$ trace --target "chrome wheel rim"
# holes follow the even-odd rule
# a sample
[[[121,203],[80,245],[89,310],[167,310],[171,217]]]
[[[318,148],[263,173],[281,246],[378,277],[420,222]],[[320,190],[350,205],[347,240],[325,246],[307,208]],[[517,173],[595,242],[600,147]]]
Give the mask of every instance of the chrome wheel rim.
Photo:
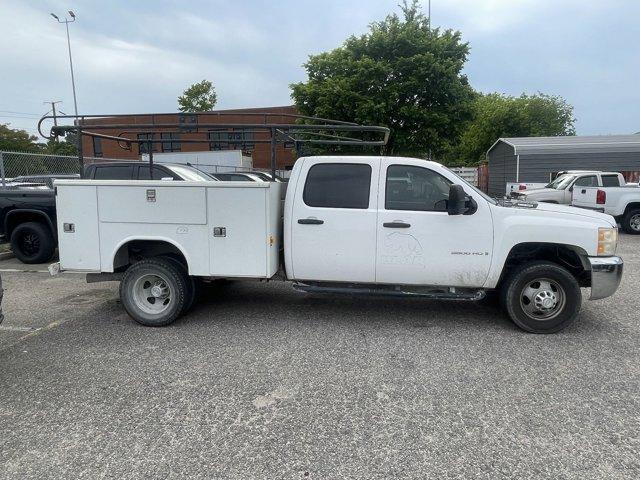
[[[556,282],[552,280],[544,278],[540,278],[527,283],[522,290],[520,297],[520,303],[523,311],[529,318],[537,320],[550,320],[558,316],[564,308],[566,301],[566,295],[563,288]]]
[[[631,217],[630,222],[630,227],[635,231],[640,231],[640,214],[636,214]]]
[[[157,274],[146,274],[136,280],[133,287],[133,299],[137,307],[144,312],[148,314],[156,315],[164,313],[171,305],[172,298],[174,298],[174,292],[168,281],[164,276]]]

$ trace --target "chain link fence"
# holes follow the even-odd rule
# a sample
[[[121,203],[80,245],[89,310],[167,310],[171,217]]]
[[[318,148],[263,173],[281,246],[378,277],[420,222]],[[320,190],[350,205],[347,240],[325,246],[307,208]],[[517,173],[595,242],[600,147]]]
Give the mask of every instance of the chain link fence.
[[[0,179],[2,187],[7,188],[31,187],[36,188],[52,188],[53,180],[57,178],[80,178],[81,167],[77,156],[70,156],[24,152],[0,151]],[[253,169],[235,166],[219,165],[211,165],[204,169],[202,165],[194,166],[208,173],[221,172],[261,172],[270,173],[269,169]],[[96,163],[107,163],[111,162],[136,161],[132,160],[84,156],[84,166]],[[283,177],[288,177],[291,171],[278,170],[277,174]]]

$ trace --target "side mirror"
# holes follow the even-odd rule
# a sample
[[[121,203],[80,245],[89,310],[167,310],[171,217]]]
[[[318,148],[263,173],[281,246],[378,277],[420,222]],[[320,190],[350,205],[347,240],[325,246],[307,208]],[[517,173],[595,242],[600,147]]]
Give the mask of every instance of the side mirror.
[[[471,214],[475,212],[477,208],[476,202],[469,196],[465,192],[461,185],[451,184],[449,192],[449,196],[447,204],[447,213],[450,215],[456,215]]]

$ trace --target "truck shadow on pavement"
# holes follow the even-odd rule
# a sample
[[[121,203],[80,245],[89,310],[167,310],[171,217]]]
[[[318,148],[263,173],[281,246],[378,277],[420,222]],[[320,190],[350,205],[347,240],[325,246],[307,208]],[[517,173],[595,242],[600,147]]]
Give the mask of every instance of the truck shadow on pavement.
[[[179,320],[176,325],[214,321],[218,322],[241,318],[246,322],[277,322],[281,321],[330,322],[339,325],[351,325],[355,323],[378,324],[400,324],[413,328],[446,328],[472,325],[481,329],[491,328],[499,330],[519,331],[498,307],[470,301],[444,301],[419,298],[399,298],[380,296],[361,296],[345,294],[310,294],[294,291],[290,284],[281,282],[270,282],[266,285],[258,282],[238,282],[204,286],[197,303],[190,312]]]

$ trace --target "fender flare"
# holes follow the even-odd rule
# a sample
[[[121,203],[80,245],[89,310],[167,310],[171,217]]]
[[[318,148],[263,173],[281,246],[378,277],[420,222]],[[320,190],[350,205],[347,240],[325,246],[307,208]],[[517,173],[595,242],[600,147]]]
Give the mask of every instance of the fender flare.
[[[111,253],[109,259],[109,265],[103,271],[114,272],[114,266],[115,258],[119,250],[125,245],[131,242],[138,241],[152,241],[163,242],[171,245],[177,249],[183,256],[187,264],[187,271],[191,273],[191,261],[189,256],[183,247],[173,240],[169,238],[161,236],[132,236],[126,238],[119,242]]]
[[[20,213],[25,213],[34,214],[45,219],[45,222],[50,229],[54,237],[57,238],[57,230],[54,226],[52,221],[49,215],[42,210],[17,208],[9,211],[5,216],[4,225],[4,229],[5,235],[9,236],[9,227],[10,219],[14,216]]]

